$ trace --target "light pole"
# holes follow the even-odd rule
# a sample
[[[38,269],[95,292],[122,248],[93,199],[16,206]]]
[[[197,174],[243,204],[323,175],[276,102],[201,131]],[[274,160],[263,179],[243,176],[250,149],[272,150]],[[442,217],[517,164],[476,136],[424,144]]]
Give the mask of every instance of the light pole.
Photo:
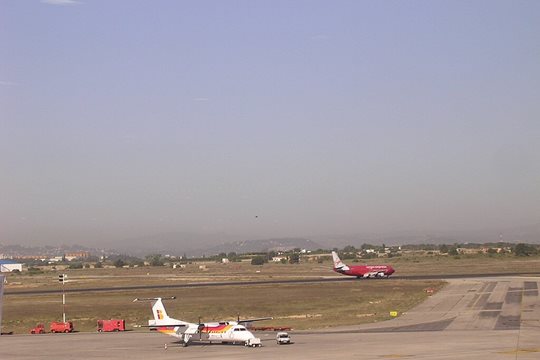
[[[64,324],[66,322],[65,305],[65,287],[64,285],[67,278],[67,275],[65,274],[60,274],[58,277],[59,282],[63,283],[62,284],[62,304],[63,316],[63,320]]]

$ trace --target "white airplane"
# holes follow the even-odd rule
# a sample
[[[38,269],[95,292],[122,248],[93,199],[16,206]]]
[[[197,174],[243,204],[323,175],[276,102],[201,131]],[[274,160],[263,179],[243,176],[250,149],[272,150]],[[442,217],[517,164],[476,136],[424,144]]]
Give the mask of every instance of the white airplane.
[[[152,301],[152,310],[154,319],[148,321],[148,327],[157,329],[159,332],[181,339],[183,347],[188,346],[190,340],[223,343],[244,344],[245,346],[258,347],[262,346],[261,340],[253,335],[242,323],[246,323],[272,319],[271,317],[245,320],[204,323],[192,323],[172,318],[168,316],[162,301],[164,298],[138,298],[133,301]],[[165,299],[176,299],[174,297]]]

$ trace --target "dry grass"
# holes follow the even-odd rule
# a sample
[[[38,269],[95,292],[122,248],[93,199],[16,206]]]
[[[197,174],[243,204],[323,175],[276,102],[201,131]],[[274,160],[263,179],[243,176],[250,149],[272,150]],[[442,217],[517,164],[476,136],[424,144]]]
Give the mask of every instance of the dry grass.
[[[68,274],[69,283],[65,285],[72,289],[94,287],[104,287],[147,285],[164,285],[197,282],[220,281],[245,281],[254,280],[319,278],[338,275],[331,270],[332,266],[330,260],[320,264],[316,263],[286,264],[266,264],[262,266],[252,266],[248,262],[224,264],[212,263],[205,263],[206,270],[199,269],[199,264],[190,264],[184,269],[176,269],[161,267],[149,267],[125,269],[89,269],[54,271],[48,271],[43,274],[31,275],[24,273],[19,275],[9,274],[7,290],[11,292],[29,289],[61,289],[56,276],[60,273]],[[486,273],[540,271],[540,257],[522,258],[511,256],[469,256],[463,255],[458,258],[450,256],[411,256],[386,259],[374,259],[365,261],[370,264],[383,263],[392,265],[396,270],[396,275],[447,274],[473,274]]]
[[[128,325],[145,324],[151,315],[149,303],[132,303],[134,297],[176,296],[178,300],[165,302],[170,316],[194,322],[215,320],[234,319],[239,315],[243,318],[273,316],[275,320],[262,322],[261,325],[288,326],[297,329],[318,328],[345,324],[349,325],[388,319],[390,310],[404,311],[426,298],[425,287],[441,287],[443,282],[431,281],[386,281],[357,281],[341,283],[215,287],[199,288],[185,288],[162,291],[154,290],[95,293],[79,293],[67,294],[67,302],[66,311],[68,319],[74,321],[77,331],[95,331],[96,319],[125,318]],[[62,315],[61,294],[43,295],[20,295],[12,294],[4,297],[4,331],[26,332],[38,322],[47,323],[60,320]]]
[[[440,287],[442,282],[432,281],[403,281],[391,280],[353,281],[343,283],[237,286],[202,288],[189,288],[86,293],[67,293],[67,317],[74,321],[78,330],[93,331],[97,319],[124,318],[129,325],[146,323],[150,315],[149,304],[131,302],[136,297],[177,296],[178,300],[166,303],[171,316],[197,322],[200,316],[204,321],[223,319],[234,319],[239,314],[244,317],[274,316],[274,320],[260,325],[290,326],[297,329],[318,328],[340,324],[355,324],[386,319],[390,310],[405,311],[424,299],[426,295],[423,290],[427,287]],[[315,278],[340,276],[331,271],[331,262],[322,263],[304,263],[295,265],[269,264],[262,266],[253,266],[248,263],[219,264],[207,263],[207,270],[199,270],[199,264],[190,264],[186,269],[154,268],[65,270],[70,281],[65,286],[70,289],[82,288],[148,285],[165,285],[195,282]],[[61,289],[57,276],[60,272],[46,272],[38,275],[22,274],[9,274],[4,299],[4,331],[26,332],[38,322],[47,323],[60,320],[62,315],[61,295],[16,295],[17,291],[32,289]],[[476,274],[481,273],[538,271],[540,267],[540,257],[531,258],[472,256],[451,257],[445,256],[425,256],[372,260],[368,263],[387,263],[395,267],[398,275],[437,274]]]

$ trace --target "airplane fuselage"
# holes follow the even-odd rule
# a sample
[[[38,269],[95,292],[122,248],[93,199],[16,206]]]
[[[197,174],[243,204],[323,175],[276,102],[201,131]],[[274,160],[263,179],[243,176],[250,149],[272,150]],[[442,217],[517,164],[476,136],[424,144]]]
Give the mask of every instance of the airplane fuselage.
[[[362,278],[377,278],[388,277],[394,273],[395,271],[391,266],[387,265],[357,265],[353,266],[347,266],[348,269],[338,268],[332,269],[336,272],[346,275],[350,276],[354,276]]]
[[[196,341],[209,341],[235,343],[243,343],[250,339],[255,337],[247,328],[234,322],[222,322],[218,323],[208,323],[199,325],[196,333],[194,333],[192,339]],[[185,327],[158,327],[157,330],[162,333],[183,339],[185,331],[189,328]]]

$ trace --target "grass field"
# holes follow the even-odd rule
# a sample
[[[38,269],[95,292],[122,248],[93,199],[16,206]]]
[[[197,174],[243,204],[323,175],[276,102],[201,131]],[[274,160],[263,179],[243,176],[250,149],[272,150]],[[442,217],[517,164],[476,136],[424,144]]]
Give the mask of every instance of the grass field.
[[[168,302],[166,306],[171,316],[195,322],[200,318],[204,321],[234,319],[239,315],[243,318],[273,316],[274,320],[260,323],[265,326],[287,326],[297,329],[320,328],[329,326],[358,324],[389,319],[389,311],[406,311],[423,300],[427,295],[424,290],[429,287],[439,288],[444,284],[438,281],[388,280],[353,281],[341,283],[315,283],[311,284],[235,286],[204,288],[185,288],[162,290],[117,291],[88,293],[68,293],[66,311],[68,320],[73,320],[78,331],[95,331],[96,319],[125,318],[127,325],[146,324],[151,314],[149,303],[132,303],[135,297],[177,296],[178,300]],[[338,275],[331,271],[331,262],[324,263],[278,264],[266,264],[262,266],[253,266],[248,263],[233,263],[227,264],[207,263],[204,269],[200,269],[198,264],[190,264],[184,269],[175,269],[160,267],[66,270],[61,272],[68,274],[66,289],[144,285],[165,285],[195,282],[267,280],[274,279],[317,278]],[[9,274],[4,297],[3,331],[26,332],[38,322],[46,323],[62,320],[62,300],[60,294],[38,295],[23,295],[16,292],[31,289],[62,289],[58,279],[59,271],[40,274]],[[442,274],[474,274],[483,273],[540,271],[540,258],[495,257],[463,256],[457,258],[445,256],[430,256],[372,260],[368,263],[387,263],[395,267],[397,275]]]
[[[190,321],[233,320],[239,315],[243,318],[273,316],[275,320],[260,322],[265,326],[285,326],[297,329],[318,328],[339,325],[349,325],[388,319],[391,310],[402,312],[425,299],[427,287],[441,288],[443,282],[437,281],[382,280],[380,281],[361,281],[314,284],[239,286],[170,289],[165,291],[155,290],[91,293],[80,293],[66,294],[66,308],[67,318],[73,321],[78,331],[95,331],[96,319],[123,318],[130,327],[137,324],[146,324],[151,315],[149,302],[131,302],[136,297],[176,296],[177,300],[166,302],[166,308],[170,316]],[[38,322],[46,323],[62,320],[62,301],[60,293],[50,295],[5,295],[4,300],[4,331],[26,332]]]
[[[254,266],[247,262],[223,264],[210,262],[204,264],[205,270],[198,269],[201,263],[190,264],[184,269],[174,269],[166,267],[158,267],[86,269],[54,271],[47,271],[42,274],[31,275],[24,272],[20,274],[9,274],[8,279],[7,291],[13,292],[30,289],[61,289],[57,276],[61,273],[68,274],[69,283],[65,285],[72,289],[104,286],[108,287],[138,285],[156,285],[213,281],[238,281],[284,279],[302,279],[328,277],[338,275],[332,270],[332,264],[329,260],[322,263],[278,264],[266,264],[262,266]],[[391,265],[395,268],[398,276],[406,275],[439,274],[443,275],[452,274],[474,274],[487,273],[540,271],[540,257],[490,256],[472,256],[462,255],[458,257],[448,256],[406,256],[387,259],[372,259],[365,262],[369,264],[383,263]],[[344,261],[352,265],[351,261]]]

